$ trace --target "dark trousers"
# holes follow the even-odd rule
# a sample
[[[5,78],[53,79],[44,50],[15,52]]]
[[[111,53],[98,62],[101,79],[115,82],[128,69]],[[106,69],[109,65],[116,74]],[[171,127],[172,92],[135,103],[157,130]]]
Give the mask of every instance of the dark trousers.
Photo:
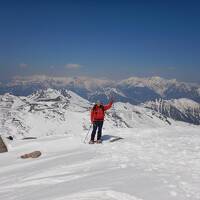
[[[93,124],[93,130],[91,135],[91,139],[93,142],[96,134],[96,132],[98,128],[97,140],[100,140],[102,135],[102,133],[103,121],[95,121]]]

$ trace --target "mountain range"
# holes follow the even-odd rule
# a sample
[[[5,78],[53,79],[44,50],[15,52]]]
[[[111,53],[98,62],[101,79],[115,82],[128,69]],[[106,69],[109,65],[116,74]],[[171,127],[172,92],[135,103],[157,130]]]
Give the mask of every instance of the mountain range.
[[[146,107],[156,111],[167,117],[177,120],[198,125],[200,124],[200,104],[190,99],[180,98],[182,99],[176,99],[168,100],[158,99],[160,100],[146,102]]]
[[[111,95],[115,97],[116,101],[124,102],[128,102],[132,104],[138,104],[153,100],[162,98],[166,100],[184,98],[191,99],[199,103],[200,103],[200,85],[193,83],[180,82],[175,79],[168,80],[160,77],[151,77],[147,78],[131,77],[124,80],[116,81],[105,79],[101,79],[85,77],[60,77],[38,76],[31,76],[21,77],[17,76],[19,77],[14,77],[11,81],[4,83],[0,83],[0,95],[8,92],[14,95],[26,96],[40,89],[45,89],[49,88],[58,89],[65,89],[70,90],[76,93],[82,97],[88,100],[93,102],[99,99],[104,102],[107,101],[107,97]]]
[[[92,103],[73,92],[68,90],[46,89],[48,90],[39,90],[27,96],[17,96],[7,93],[3,95],[0,95],[0,132],[8,136],[22,137],[29,136],[44,136],[58,133],[63,135],[72,133],[76,135],[88,130],[90,126],[90,111],[94,104]],[[127,102],[116,102],[111,110],[106,113],[106,118],[105,127],[107,130],[111,130],[116,127],[121,128],[158,127],[169,126],[173,124],[183,123],[177,121],[182,121],[199,125],[200,123],[200,108],[199,104],[191,100],[185,99],[180,100],[168,101],[159,101],[155,103],[151,101],[138,105],[134,105]]]
[[[88,100],[84,99],[71,91],[63,90],[48,89],[46,90],[40,90],[26,97],[20,96],[15,96],[8,93],[0,96],[0,132],[8,136],[10,135],[15,137],[36,136],[46,136],[57,133],[63,135],[71,133],[76,134],[82,133],[90,127],[90,111],[93,105]],[[118,102],[114,104],[114,106],[106,115],[106,121],[105,126],[107,129],[120,128],[128,128],[146,126],[151,127],[167,126],[174,122],[173,121],[153,110],[141,106],[137,106],[127,103]]]

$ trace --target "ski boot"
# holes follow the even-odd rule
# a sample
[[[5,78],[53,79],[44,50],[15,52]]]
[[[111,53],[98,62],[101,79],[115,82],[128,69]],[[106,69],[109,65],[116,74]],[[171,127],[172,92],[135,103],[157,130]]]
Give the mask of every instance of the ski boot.
[[[91,141],[90,139],[89,144],[94,144],[95,143],[92,139]]]
[[[97,140],[96,142],[97,144],[101,144],[102,142],[102,140]]]

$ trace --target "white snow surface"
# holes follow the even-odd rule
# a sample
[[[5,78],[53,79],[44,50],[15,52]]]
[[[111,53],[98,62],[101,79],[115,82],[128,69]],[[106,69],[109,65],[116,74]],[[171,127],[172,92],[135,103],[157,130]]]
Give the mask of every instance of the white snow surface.
[[[146,78],[132,77],[131,77],[127,79],[123,80],[118,83],[118,85],[126,87],[147,87],[151,89],[163,97],[165,97],[165,92],[170,88],[177,88],[178,90],[182,89],[180,90],[187,92],[191,91],[193,87],[195,87],[198,94],[198,90],[199,86],[198,84],[190,83],[180,82],[175,79],[169,79],[171,80],[166,79],[156,76],[153,77]]]
[[[6,141],[10,152],[0,154],[0,200],[109,200],[200,200],[200,126],[196,126],[171,120],[171,125],[160,115],[148,109],[130,104],[118,103],[107,114],[103,134],[103,143],[91,145],[83,142],[88,131],[89,125],[89,112],[91,104],[74,93],[69,91],[64,93],[50,89],[27,97],[16,97],[8,94],[1,96],[0,107],[0,133],[6,137],[11,132],[16,139],[12,141]],[[37,159],[22,160],[19,156],[36,150],[42,151],[42,156]],[[113,136],[119,136],[125,138],[111,144],[108,140]],[[25,136],[37,136],[37,140],[21,140]],[[54,101],[59,97],[59,101]]]
[[[184,111],[184,109],[200,109],[200,104],[190,99],[182,98],[181,99],[177,99],[171,100],[171,104],[175,106],[177,108],[182,111]]]
[[[56,136],[45,136],[33,141],[26,141],[20,140],[12,142],[9,152],[0,155],[0,177],[0,195],[2,200],[11,200],[15,199],[20,200],[63,200],[67,199],[74,200],[84,200],[88,199],[93,200],[137,200],[141,199],[146,200],[169,200],[173,199],[182,200],[196,200],[200,199],[200,144],[199,127],[191,126],[175,126],[167,128],[138,128],[126,129],[104,130],[104,137],[110,135],[121,136],[126,139],[113,143],[106,140],[101,144],[90,145],[82,143],[86,133],[85,131],[76,135]],[[22,160],[18,156],[34,150],[40,150],[42,155],[39,159]]]
[[[118,84],[123,85],[130,87],[132,86],[141,87],[148,87],[154,90],[159,94],[162,96],[167,88],[168,88],[168,85],[177,84],[179,83],[174,79],[170,80],[167,80],[163,78],[156,76],[154,77],[147,78],[131,77],[127,79],[123,80]]]

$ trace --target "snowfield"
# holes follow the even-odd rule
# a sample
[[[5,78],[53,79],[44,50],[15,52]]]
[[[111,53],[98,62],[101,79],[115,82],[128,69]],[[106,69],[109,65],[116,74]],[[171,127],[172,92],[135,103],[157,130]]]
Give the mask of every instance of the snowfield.
[[[104,140],[103,144],[89,145],[82,142],[85,136],[85,132],[78,136],[46,136],[36,140],[30,141],[19,140],[12,142],[9,146],[11,151],[0,155],[0,161],[1,165],[0,174],[0,195],[2,200],[11,200],[15,199],[20,200],[63,200],[67,199],[114,200],[136,200],[140,199],[149,200],[168,200],[172,199],[183,200],[187,199],[192,200],[200,200],[200,144],[199,127],[192,126],[182,127],[175,126],[170,128],[146,129],[118,129],[113,132],[104,130]],[[42,154],[41,158],[23,160],[18,157],[25,152],[30,152],[34,150],[40,150]],[[121,136],[125,138],[117,142],[111,143],[107,140],[109,135]]]
[[[147,108],[121,103],[116,103],[113,109],[107,113],[103,134],[103,144],[88,145],[83,142],[89,128],[89,113],[90,103],[70,91],[61,93],[53,90],[46,90],[27,97],[17,97],[7,94],[0,97],[0,131],[2,136],[14,135],[14,141],[6,141],[9,152],[0,154],[0,200],[7,200],[128,200],[200,200],[200,126],[192,125],[167,118]],[[20,156],[36,150],[42,151],[42,156],[36,159],[21,159]],[[114,136],[119,136],[125,138],[112,143],[108,141]],[[28,136],[37,136],[36,140],[22,140]]]

